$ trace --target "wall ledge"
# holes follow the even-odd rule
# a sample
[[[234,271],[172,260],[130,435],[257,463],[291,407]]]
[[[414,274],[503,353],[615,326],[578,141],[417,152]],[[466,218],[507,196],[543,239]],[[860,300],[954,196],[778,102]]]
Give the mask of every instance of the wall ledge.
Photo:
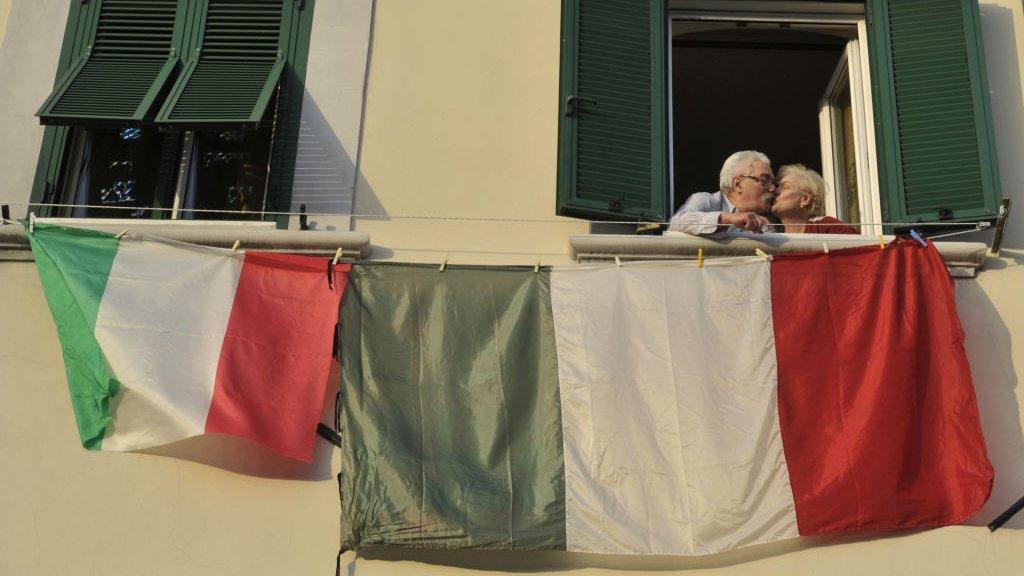
[[[248,225],[242,226],[230,224],[220,225],[207,222],[202,225],[191,223],[187,225],[162,223],[137,225],[133,222],[120,222],[116,223],[83,221],[72,225],[116,234],[129,227],[135,233],[162,237],[174,240],[207,246],[231,248],[236,241],[240,242],[241,249],[311,255],[333,256],[339,247],[343,250],[342,257],[346,259],[364,259],[370,255],[370,234],[363,232],[306,230],[280,230],[270,227]],[[30,247],[24,228],[19,224],[0,225],[0,260],[32,260]]]
[[[878,236],[815,234],[792,234],[770,233],[758,234],[738,233],[716,240],[679,233],[669,232],[662,236],[606,235],[575,235],[569,237],[570,255],[578,262],[609,260],[618,257],[625,260],[695,259],[698,249],[703,249],[705,257],[726,256],[750,256],[759,248],[769,254],[819,252],[823,251],[823,242],[827,242],[830,249],[878,245]],[[934,242],[953,277],[973,277],[984,264],[988,249],[986,244],[974,242],[940,242]],[[886,242],[892,241],[893,236],[885,236]]]

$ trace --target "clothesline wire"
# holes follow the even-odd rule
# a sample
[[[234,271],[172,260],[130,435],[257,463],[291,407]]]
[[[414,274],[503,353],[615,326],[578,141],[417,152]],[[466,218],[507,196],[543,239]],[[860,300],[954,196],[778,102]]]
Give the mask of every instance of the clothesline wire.
[[[155,207],[113,206],[85,204],[47,203],[16,203],[6,202],[9,206],[30,207],[80,208],[92,209],[173,212],[180,212],[210,214],[238,214],[250,216],[338,216],[356,218],[389,220],[477,221],[482,222],[541,223],[565,224],[579,222],[603,224],[652,225],[668,225],[670,222],[656,221],[630,220],[613,221],[597,220],[565,219],[560,220],[548,219],[478,217],[423,215],[400,215],[357,213],[350,214],[326,212],[262,211],[227,210],[209,209]],[[985,220],[968,222],[855,222],[843,223],[852,226],[889,226],[934,227],[969,226],[973,228],[972,231],[990,228],[990,223]],[[767,223],[772,227],[780,227],[785,225],[780,223]],[[717,227],[729,227],[729,224],[718,224]]]

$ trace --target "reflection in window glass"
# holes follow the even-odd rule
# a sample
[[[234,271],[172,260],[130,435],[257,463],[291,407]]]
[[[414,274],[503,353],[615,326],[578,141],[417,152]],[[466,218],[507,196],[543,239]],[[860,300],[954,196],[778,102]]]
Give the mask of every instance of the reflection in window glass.
[[[845,221],[852,223],[861,223],[859,192],[857,177],[852,106],[851,95],[848,82],[843,87],[838,99],[840,104],[843,144],[843,162],[841,177],[845,178],[845,186],[846,194],[844,199],[843,214]]]
[[[225,210],[251,212],[252,216],[242,214],[197,212],[185,217],[208,219],[258,219],[263,207],[266,188],[270,147],[271,127],[267,124],[256,130],[201,130],[196,132],[193,171],[194,207],[198,210]]]
[[[78,166],[68,184],[71,189],[66,197],[74,197],[76,204],[97,207],[75,209],[74,216],[116,218],[149,218],[154,216],[153,211],[144,208],[169,206],[173,192],[166,172],[170,166],[164,158],[172,158],[177,147],[175,135],[160,132],[154,128],[125,127],[113,129],[90,129],[81,131],[78,136]]]

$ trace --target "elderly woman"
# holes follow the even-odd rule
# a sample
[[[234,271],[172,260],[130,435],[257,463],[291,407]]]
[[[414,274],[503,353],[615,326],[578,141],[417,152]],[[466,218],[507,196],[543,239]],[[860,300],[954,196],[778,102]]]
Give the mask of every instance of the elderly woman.
[[[794,164],[781,167],[778,174],[779,180],[777,195],[771,210],[784,226],[784,233],[853,234],[859,234],[858,230],[833,217],[821,215],[824,205],[825,183],[819,174],[801,164]]]

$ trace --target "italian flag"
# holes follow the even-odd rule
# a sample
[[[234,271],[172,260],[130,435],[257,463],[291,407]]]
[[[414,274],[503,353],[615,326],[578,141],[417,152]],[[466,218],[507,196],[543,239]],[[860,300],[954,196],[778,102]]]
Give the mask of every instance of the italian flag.
[[[327,383],[338,304],[346,284],[348,265],[336,267],[329,287],[325,259],[213,248],[130,234],[122,237],[90,230],[36,224],[29,237],[41,280],[62,346],[72,404],[84,447],[95,450],[129,451],[164,444],[206,433],[230,434],[260,443],[285,456],[310,462]]]
[[[935,527],[961,522],[977,512],[989,495],[994,472],[987,458],[951,280],[935,249],[898,241],[885,247],[834,250],[828,254],[719,259],[706,261],[563,266],[552,269],[398,265],[355,266],[342,307],[342,513],[344,546],[391,545],[449,548],[554,549],[617,554],[698,555],[812,534]]]

